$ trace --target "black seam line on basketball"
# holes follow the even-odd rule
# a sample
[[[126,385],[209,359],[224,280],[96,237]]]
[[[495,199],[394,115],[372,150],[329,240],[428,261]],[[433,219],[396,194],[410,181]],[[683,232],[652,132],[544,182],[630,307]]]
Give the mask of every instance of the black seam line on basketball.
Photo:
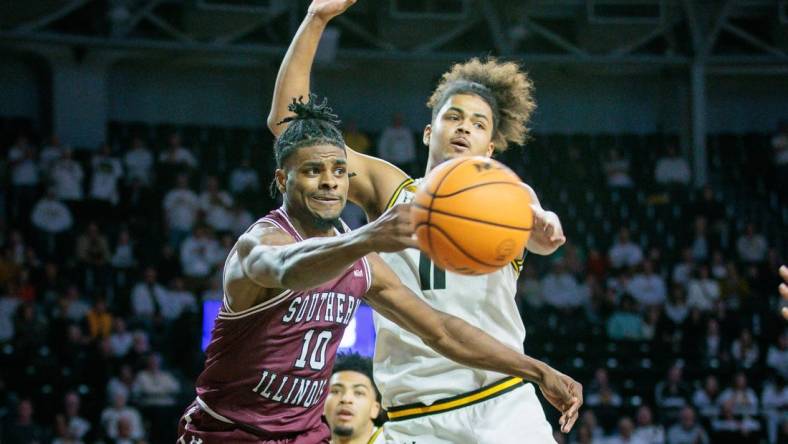
[[[438,183],[435,188],[436,191],[439,190],[442,184],[451,173],[454,170],[471,159],[470,157],[466,158],[459,162],[446,172]],[[427,224],[429,225],[431,221],[432,209],[433,204],[435,199],[431,196],[430,202],[427,214]],[[432,239],[431,230],[427,230],[429,250],[434,252]]]
[[[489,185],[509,185],[521,187],[524,185],[521,183],[515,183],[508,181],[494,181],[478,184],[472,185],[450,193],[446,194],[433,194],[428,191],[426,192],[436,199],[439,198],[445,198],[454,196],[463,192],[482,187]]]
[[[485,262],[478,259],[474,256],[469,253],[454,241],[446,231],[436,225],[431,225],[425,222],[423,222],[416,225],[416,229],[423,225],[428,225],[428,228],[431,228],[433,228],[441,232],[451,244],[466,256],[479,264],[486,266],[499,268],[503,266],[507,265],[507,263],[502,264],[494,264]],[[431,231],[428,229],[428,234]]]
[[[422,206],[417,204],[412,205],[417,208],[422,209],[439,214],[451,217],[465,220],[475,222],[482,223],[493,226],[515,230],[520,231],[532,231],[534,227],[519,227],[483,220],[469,217],[465,216],[457,215],[440,210],[431,209],[433,210],[426,209]],[[429,223],[429,217],[426,223],[430,224]]]

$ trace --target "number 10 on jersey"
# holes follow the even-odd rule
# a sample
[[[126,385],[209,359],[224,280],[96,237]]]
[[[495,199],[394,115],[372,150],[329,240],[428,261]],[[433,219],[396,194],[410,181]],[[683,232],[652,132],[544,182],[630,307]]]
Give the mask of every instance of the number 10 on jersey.
[[[311,329],[305,333],[301,352],[299,358],[294,362],[294,367],[300,369],[309,364],[310,369],[317,371],[322,370],[325,365],[326,348],[332,337],[332,331],[320,331],[312,345],[312,339],[315,334],[315,329]]]

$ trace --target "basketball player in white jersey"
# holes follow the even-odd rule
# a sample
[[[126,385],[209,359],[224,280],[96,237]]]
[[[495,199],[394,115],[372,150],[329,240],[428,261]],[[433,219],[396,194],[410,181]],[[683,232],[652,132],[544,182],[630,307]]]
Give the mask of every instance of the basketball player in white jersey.
[[[375,316],[377,335],[374,376],[390,418],[376,442],[399,443],[492,443],[555,442],[532,384],[498,373],[471,369],[442,357],[413,335],[380,317]],[[432,122],[424,128],[423,142],[430,148],[427,172],[449,158],[473,155],[491,156],[495,150],[505,150],[509,143],[524,143],[527,122],[534,107],[531,82],[515,63],[472,60],[447,72],[427,104],[433,111]],[[434,307],[455,315],[490,333],[506,345],[522,352],[525,330],[514,300],[522,256],[511,265],[484,276],[465,276],[443,271],[433,265],[427,256],[414,248],[397,253],[385,254],[384,258],[408,287]],[[310,71],[319,40],[326,23],[355,2],[351,0],[314,0],[280,67],[268,125],[275,135],[284,129],[276,125],[287,113],[289,98],[308,95]],[[396,167],[382,160],[355,152],[347,148],[348,166],[352,177],[348,198],[365,210],[369,220],[374,220],[394,204],[411,200],[417,183]],[[551,254],[565,242],[559,218],[542,208],[532,189],[535,229],[527,246],[528,250],[537,254]],[[563,414],[559,421],[563,432],[568,433],[577,418],[582,399],[582,385],[544,364],[544,371],[560,375],[571,395],[570,399],[562,399],[540,386],[547,400]]]

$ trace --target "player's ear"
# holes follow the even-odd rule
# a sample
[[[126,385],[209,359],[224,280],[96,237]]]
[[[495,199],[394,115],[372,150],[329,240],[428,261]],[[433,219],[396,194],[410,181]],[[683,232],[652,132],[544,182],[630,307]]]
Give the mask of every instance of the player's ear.
[[[491,158],[495,150],[495,146],[493,142],[491,141],[487,149],[486,156]]]
[[[283,194],[286,192],[286,180],[287,176],[285,170],[281,169],[276,169],[275,174],[276,186],[280,193]]]
[[[423,143],[425,146],[429,146],[429,144],[431,133],[431,124],[427,124],[424,129],[423,132]]]
[[[379,402],[375,401],[372,405],[370,411],[370,418],[373,422],[374,421],[378,418],[379,415],[381,410],[381,406]]]

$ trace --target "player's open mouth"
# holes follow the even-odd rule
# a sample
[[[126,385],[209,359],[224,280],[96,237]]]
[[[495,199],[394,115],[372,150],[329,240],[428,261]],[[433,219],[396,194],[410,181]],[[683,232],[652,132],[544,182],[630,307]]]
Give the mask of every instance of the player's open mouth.
[[[462,138],[457,138],[450,140],[450,144],[455,151],[460,152],[464,152],[469,150],[470,149],[470,145],[467,140],[466,140]]]
[[[340,419],[346,420],[350,420],[354,417],[353,413],[347,410],[341,410],[337,413],[337,417]]]
[[[338,202],[341,200],[337,197],[333,196],[312,196],[312,199],[322,203],[333,203]]]

